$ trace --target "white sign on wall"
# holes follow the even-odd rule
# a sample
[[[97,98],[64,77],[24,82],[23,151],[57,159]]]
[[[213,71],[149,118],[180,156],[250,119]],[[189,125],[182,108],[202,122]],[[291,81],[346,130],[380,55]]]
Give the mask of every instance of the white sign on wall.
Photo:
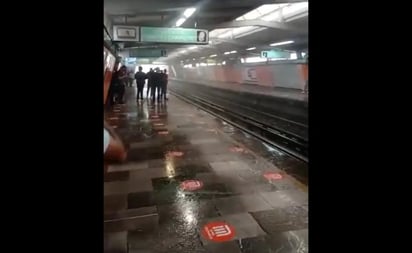
[[[244,69],[243,67],[242,73],[243,81],[247,82],[251,82],[254,83],[258,82],[256,71],[256,69],[252,67],[248,68],[249,67],[245,67]]]
[[[113,36],[115,41],[139,41],[139,27],[137,26],[125,26],[115,25],[117,26],[113,26]]]

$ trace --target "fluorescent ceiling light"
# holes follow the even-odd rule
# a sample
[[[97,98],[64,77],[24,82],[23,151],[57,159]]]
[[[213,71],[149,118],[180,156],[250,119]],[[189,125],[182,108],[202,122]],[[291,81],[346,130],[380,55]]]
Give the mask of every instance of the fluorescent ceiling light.
[[[193,46],[188,48],[190,50],[192,50],[197,48],[197,46]]]
[[[207,57],[201,57],[201,59],[205,59]]]
[[[294,41],[285,41],[281,42],[275,43],[270,44],[270,46],[276,46],[290,44],[294,43]]]
[[[238,53],[236,52],[238,51],[234,50],[230,52],[231,54]]]
[[[226,55],[230,54],[229,50],[228,52],[224,52],[224,55]]]
[[[245,49],[248,51],[257,49],[255,48],[257,47],[252,47],[250,48]]]
[[[266,58],[254,57],[247,57],[249,58],[245,58],[245,63],[254,63],[261,62],[265,62],[267,61]]]
[[[196,8],[188,8],[184,11],[183,15],[187,18],[189,18],[196,10]]]
[[[208,56],[210,57],[216,57],[218,55],[214,54],[212,55]]]
[[[185,18],[179,18],[181,19],[177,20],[176,25],[178,27],[182,25],[186,20]]]
[[[196,58],[193,58],[193,60],[196,60]]]

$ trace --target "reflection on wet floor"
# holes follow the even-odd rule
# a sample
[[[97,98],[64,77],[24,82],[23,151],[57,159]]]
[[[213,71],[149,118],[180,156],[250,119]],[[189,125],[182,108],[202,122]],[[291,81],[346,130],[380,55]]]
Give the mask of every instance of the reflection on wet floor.
[[[284,170],[283,166],[274,166],[286,164],[291,168],[295,166],[278,152],[236,129],[204,112],[173,97],[169,101],[161,103],[145,101],[136,104],[132,90],[128,90],[128,104],[115,106],[111,112],[107,112],[106,117],[128,144],[130,148],[127,163],[110,167],[105,177],[104,199],[105,203],[105,252],[112,252],[246,252],[256,253],[263,252],[308,252],[307,246],[308,208],[306,189],[302,189],[290,175],[291,169]]]

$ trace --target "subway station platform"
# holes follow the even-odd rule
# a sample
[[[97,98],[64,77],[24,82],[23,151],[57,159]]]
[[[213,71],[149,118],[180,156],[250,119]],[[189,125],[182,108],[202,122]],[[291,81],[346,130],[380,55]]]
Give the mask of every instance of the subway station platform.
[[[209,86],[214,88],[218,88],[232,91],[236,92],[249,93],[273,97],[293,100],[307,102],[308,100],[308,93],[302,93],[302,90],[295,89],[279,88],[259,85],[255,84],[239,83],[219,82],[215,81],[187,80],[178,79],[170,78],[171,84],[176,83],[176,84],[183,83],[189,83],[195,85]]]
[[[295,178],[292,170],[286,170],[281,166],[275,166],[274,160],[281,160],[282,156],[246,134],[241,132],[224,122],[173,96],[169,96],[169,101],[153,104],[148,101],[136,102],[134,88],[127,88],[127,104],[116,106],[106,113],[106,120],[114,127],[130,147],[127,163],[110,167],[105,175],[104,192],[104,204],[105,252],[186,253],[244,253],[277,252],[275,253],[308,252],[308,200],[307,187]]]

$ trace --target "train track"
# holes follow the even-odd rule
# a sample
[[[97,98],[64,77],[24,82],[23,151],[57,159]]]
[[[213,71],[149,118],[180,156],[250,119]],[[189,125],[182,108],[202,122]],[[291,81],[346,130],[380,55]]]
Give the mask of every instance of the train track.
[[[271,125],[243,113],[240,113],[229,108],[215,103],[198,96],[185,94],[184,92],[171,88],[169,88],[170,93],[183,100],[200,108],[238,128],[285,153],[299,160],[308,163],[308,140],[297,135]]]

